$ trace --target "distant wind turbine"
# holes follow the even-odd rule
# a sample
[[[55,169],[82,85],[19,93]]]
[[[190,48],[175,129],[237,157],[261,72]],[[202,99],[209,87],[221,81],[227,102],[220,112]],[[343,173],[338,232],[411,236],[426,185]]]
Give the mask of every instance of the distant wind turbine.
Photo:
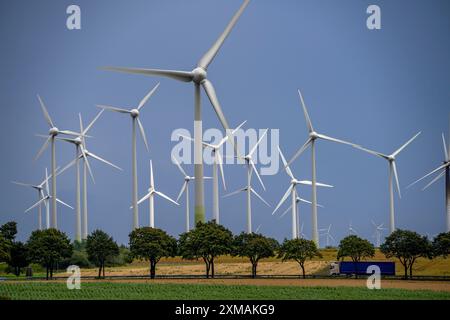
[[[382,234],[383,230],[388,230],[382,226],[384,225],[383,223],[378,225],[376,224],[374,223],[376,222],[371,221],[372,224],[375,230],[374,235],[374,236],[376,240],[376,247],[379,248],[381,244],[381,242]]]
[[[316,165],[315,146],[316,140],[320,139],[334,142],[351,146],[355,147],[356,145],[352,143],[342,140],[327,136],[323,134],[317,133],[314,129],[310,118],[302,95],[299,89],[298,92],[303,110],[307,125],[309,136],[307,140],[300,149],[299,149],[288,163],[288,166],[303,153],[309,145],[311,147],[312,163],[312,227],[312,238],[318,247],[319,243],[318,223],[317,214],[317,200]]]
[[[322,235],[326,236],[326,247],[329,247],[330,245],[330,240],[332,240],[334,244],[336,241],[332,234],[331,233],[331,229],[332,225],[330,224],[328,228],[320,229],[318,230],[321,232],[325,232]]]

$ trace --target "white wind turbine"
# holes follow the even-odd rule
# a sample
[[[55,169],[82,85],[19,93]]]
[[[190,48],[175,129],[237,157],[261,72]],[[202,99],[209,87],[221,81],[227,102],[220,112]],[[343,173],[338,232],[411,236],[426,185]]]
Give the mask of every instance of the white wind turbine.
[[[442,134],[443,147],[444,153],[444,159],[443,164],[421,178],[417,180],[408,186],[408,188],[420,181],[438,172],[440,173],[428,183],[422,190],[425,190],[441,178],[445,176],[445,196],[446,218],[446,232],[450,232],[450,144],[447,148],[447,144],[445,140],[444,134]]]
[[[36,184],[22,183],[24,182],[11,181],[12,183],[17,185],[22,186],[36,190],[38,193],[38,199],[39,205],[37,206],[38,208],[38,226],[39,230],[43,230],[42,223],[42,202],[40,202],[40,201],[46,197],[44,193],[46,184],[48,180],[51,177],[46,177],[40,184],[34,185]],[[46,229],[50,228],[50,216],[49,207],[45,201],[44,200],[44,204],[46,209]],[[26,212],[32,210],[28,208]]]
[[[342,140],[330,137],[323,134],[317,133],[314,129],[305,104],[300,89],[298,92],[306,121],[307,126],[309,134],[307,141],[303,145],[296,153],[288,163],[288,166],[303,153],[309,145],[311,147],[312,163],[312,224],[313,228],[312,233],[312,239],[318,247],[319,243],[318,223],[317,218],[317,198],[316,167],[315,144],[317,139],[320,139],[334,142],[351,146],[356,147],[356,145],[352,143]]]
[[[319,229],[320,232],[325,232],[321,235],[326,236],[326,247],[329,247],[330,245],[330,240],[332,240],[334,244],[336,241],[334,237],[333,237],[331,233],[331,229],[332,225],[330,224],[328,228]]]
[[[38,99],[45,118],[50,128],[47,139],[37,154],[34,160],[38,159],[48,146],[49,142],[51,145],[51,168],[52,190],[51,192],[52,208],[51,227],[57,229],[57,211],[56,180],[56,156],[55,143],[56,137],[60,134],[72,136],[78,136],[81,134],[79,133],[67,130],[62,130],[58,129],[52,120],[43,101],[38,94]]]
[[[196,180],[196,177],[189,176],[181,166],[179,162],[173,157],[172,156],[172,160],[177,166],[184,178],[184,182],[181,189],[179,194],[176,200],[178,203],[178,201],[184,192],[186,196],[186,215],[185,213],[186,223],[185,228],[186,232],[190,232],[190,213],[189,192],[189,182],[193,180]],[[203,177],[203,179],[212,179],[209,177]]]
[[[266,129],[257,142],[253,147],[248,154],[243,157],[245,164],[247,168],[247,186],[243,188],[228,194],[223,198],[232,196],[244,191],[246,191],[247,195],[247,233],[252,233],[252,224],[251,201],[251,196],[252,192],[255,195],[264,203],[269,207],[271,206],[255,191],[251,185],[251,180],[252,174],[254,171],[260,183],[265,191],[265,187],[253,161],[252,156],[257,149],[259,144],[267,133],[268,129]]]
[[[352,235],[356,235],[358,234],[356,229],[353,227],[352,222],[350,219],[349,228],[349,234]]]
[[[153,172],[152,160],[150,160],[150,185],[148,191],[148,193],[138,201],[138,205],[147,200],[148,198],[149,202],[149,225],[151,228],[155,228],[154,217],[154,196],[157,195],[177,205],[180,205],[175,201],[173,200],[162,192],[156,190],[155,187]]]
[[[215,57],[250,1],[251,0],[244,0],[243,4],[235,14],[223,32],[212,46],[199,61],[196,68],[191,71],[182,71],[170,70],[133,68],[113,67],[107,67],[103,69],[114,71],[151,76],[158,76],[165,77],[183,82],[193,82],[195,95],[194,100],[194,152],[195,174],[195,224],[199,221],[205,221],[204,195],[203,174],[202,143],[202,135],[201,92],[200,86],[204,89],[220,122],[228,135],[230,128],[224,115],[213,85],[207,78],[207,73],[208,67]]]
[[[223,168],[223,158],[220,153],[222,147],[224,143],[228,141],[230,136],[228,135],[217,144],[202,142],[204,148],[210,148],[214,158],[213,165],[213,218],[217,224],[220,224],[220,215],[219,200],[219,196],[218,167],[220,170],[224,190],[226,190],[226,186]],[[247,122],[244,121],[236,128],[231,132],[231,137]],[[194,142],[194,139],[183,135],[179,135],[179,136]]]
[[[50,207],[49,201],[51,198],[48,181],[50,178],[48,175],[47,168],[45,171],[46,177],[42,184],[45,185],[46,196],[42,190],[41,190],[40,194],[40,198],[37,202],[27,209],[25,210],[25,214],[26,213],[37,207],[39,207],[39,211],[42,204],[43,202],[46,208],[46,228],[49,229],[50,227],[50,220],[49,205]],[[57,202],[73,210],[74,208],[61,200],[57,198],[56,197],[56,202]],[[40,231],[41,229],[41,221],[39,221],[40,227]],[[62,172],[57,172],[57,176],[58,175]]]
[[[290,168],[287,164],[286,160],[280,148],[278,147],[279,154],[285,167],[287,173],[291,179],[290,184],[286,192],[272,213],[272,216],[276,212],[287,199],[291,194],[291,205],[290,207],[292,212],[291,216],[292,222],[292,239],[298,238],[298,224],[297,205],[298,201],[309,203],[310,202],[300,198],[297,195],[296,187],[300,184],[303,185],[312,185],[311,181],[304,180],[300,181],[294,176]],[[324,187],[328,187],[330,188],[334,186],[321,183],[316,183],[317,186]]]
[[[101,110],[86,128],[84,128],[81,114],[79,114],[80,129],[81,135],[74,139],[66,138],[58,138],[58,139],[75,145],[76,149],[76,154],[75,159],[65,166],[58,174],[60,174],[75,165],[76,169],[76,238],[75,236],[76,241],[80,242],[87,239],[88,233],[88,219],[87,196],[87,172],[88,170],[92,180],[95,184],[95,181],[88,158],[90,157],[95,159],[121,171],[121,168],[87,150],[85,138],[88,132],[103,112],[105,110]],[[81,216],[80,173],[79,162],[83,158],[84,169],[83,176],[83,220]],[[83,222],[83,229],[82,226],[82,220]]]
[[[130,110],[126,109],[102,105],[98,105],[97,107],[105,109],[109,111],[121,113],[130,115],[132,120],[132,196],[133,218],[133,229],[139,228],[139,223],[138,204],[137,206],[138,198],[138,192],[137,169],[136,144],[136,122],[139,127],[140,133],[146,147],[147,151],[149,150],[147,140],[145,133],[144,128],[139,118],[140,113],[142,108],[157,89],[160,84],[158,83],[141,101],[137,107]]]
[[[364,148],[360,146],[355,147],[371,154],[387,160],[389,165],[389,179],[388,181],[389,185],[390,207],[390,224],[389,229],[391,233],[395,231],[395,223],[394,200],[394,195],[393,178],[395,178],[396,184],[397,189],[399,198],[401,198],[401,194],[399,180],[396,165],[396,158],[399,153],[403,150],[414,140],[422,133],[420,131],[398,149],[394,152],[392,154],[388,155],[378,152]]]
[[[306,239],[306,235],[303,232],[304,227],[304,223],[302,223],[301,227],[297,229],[299,230],[298,234],[298,238]],[[298,222],[298,219],[297,220]]]
[[[374,236],[376,240],[376,247],[379,248],[381,244],[381,242],[382,234],[383,230],[388,230],[382,226],[385,224],[376,225],[375,222],[371,221],[371,222],[375,229]]]

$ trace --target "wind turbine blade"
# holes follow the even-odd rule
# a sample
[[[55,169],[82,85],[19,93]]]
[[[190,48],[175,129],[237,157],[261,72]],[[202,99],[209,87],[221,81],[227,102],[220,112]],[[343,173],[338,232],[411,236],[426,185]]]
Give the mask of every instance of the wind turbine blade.
[[[46,200],[44,199],[42,199],[40,200],[24,211],[24,213],[26,213],[30,211],[35,208],[43,202]]]
[[[219,150],[218,149],[215,153],[216,160],[220,171],[221,176],[224,189],[225,191],[226,189],[226,185],[224,173],[223,166],[223,160],[220,154]]]
[[[438,180],[445,175],[445,171],[442,171],[442,172],[426,185],[422,190],[424,190],[431,186],[434,183]]]
[[[302,107],[306,121],[309,133],[314,131],[311,120],[309,115],[304,101],[303,96],[300,90],[298,90],[298,93],[301,101]]]
[[[110,166],[116,168],[118,170],[123,171],[123,169],[104,159],[90,152],[89,151],[86,155],[91,157]]]
[[[343,144],[348,145],[355,147],[358,147],[358,145],[339,139],[327,136],[328,135],[318,134],[317,136],[322,139],[334,142]]]
[[[256,175],[261,185],[265,192],[266,189],[264,184],[259,174],[255,164],[252,159],[249,159],[249,162],[252,167],[252,168]]]
[[[312,185],[312,181],[306,180],[300,180],[302,181],[296,181],[300,184],[305,185]],[[316,182],[316,186],[322,187],[333,188],[334,186],[322,183]]]
[[[81,114],[79,114],[80,120],[80,130],[83,136],[87,134],[88,132],[99,118],[103,113],[105,110],[106,109],[101,109],[94,119],[90,122],[88,126],[83,130],[83,126],[82,121]]]
[[[286,160],[279,146],[278,147],[279,154],[281,158],[285,169],[288,175],[293,179],[295,179],[295,178],[290,168],[287,164]]]
[[[449,160],[450,155],[447,149],[447,146],[444,135],[442,132],[442,137],[443,145],[445,156],[445,161],[448,162]]]
[[[145,105],[149,98],[153,95],[160,85],[160,83],[157,83],[157,85],[142,99],[137,108],[139,111]]]
[[[51,136],[49,136],[42,146],[41,148],[36,155],[34,159],[35,160],[37,160],[47,148],[50,141],[52,139]]]
[[[99,108],[110,111],[122,113],[129,114],[130,112],[130,111],[125,109],[111,106],[101,105],[95,105]]]
[[[175,163],[180,171],[184,177],[188,176],[184,170],[181,166],[179,162],[178,162],[176,158],[172,157],[173,162]]]
[[[154,180],[153,171],[152,160],[150,160],[150,187],[153,188],[154,188]]]
[[[268,129],[266,129],[257,142],[253,147],[249,153],[248,156],[252,156],[252,154],[256,151],[258,146],[261,142],[267,133]]]
[[[224,198],[230,197],[232,196],[240,193],[241,192],[246,191],[246,188],[242,188],[240,189],[235,191],[227,194],[221,197]]]
[[[82,156],[86,165],[92,180],[95,185],[95,181],[90,164],[88,160],[87,155],[85,151],[83,146],[80,147],[80,148]]]
[[[154,69],[136,68],[114,67],[102,67],[101,70],[121,72],[132,74],[137,74],[149,76],[160,76],[169,78],[184,82],[192,82],[194,75],[190,72],[171,70]]]
[[[178,136],[184,139],[191,140],[189,141],[194,141],[194,139],[190,137],[180,134],[178,134]]]
[[[393,161],[392,164],[394,175],[396,183],[398,193],[399,197],[400,199],[401,197],[401,193],[399,181],[396,165],[395,161]]]
[[[45,186],[47,194],[48,196],[50,193],[49,189],[49,185],[48,181],[50,177],[48,176],[48,172],[46,167],[45,171],[45,175],[46,177],[45,182]]]
[[[184,182],[178,196],[176,201],[178,202],[178,201],[184,192],[187,186],[187,183],[189,182],[185,181]]]
[[[28,184],[20,182],[15,181],[11,181],[11,183],[21,186],[28,187],[35,187],[31,184]]]
[[[78,159],[75,159],[70,162],[64,167],[59,171],[58,170],[58,174],[57,175],[61,174],[67,170],[71,167],[75,165],[77,160]],[[47,183],[47,180],[46,181]]]
[[[446,163],[433,170],[424,176],[410,184],[407,188],[411,187],[412,186],[420,181],[441,170],[447,167],[448,166],[450,166],[450,163]]]
[[[280,219],[286,215],[292,208],[292,205],[290,206],[280,215],[279,219]]]
[[[177,205],[179,205],[179,203],[173,200],[169,197],[161,192],[157,191],[155,191],[156,194],[169,201]]]
[[[270,204],[263,199],[255,190],[251,188],[251,192],[257,196],[261,201],[269,207],[270,207]]]
[[[274,210],[273,209],[272,215],[276,214],[275,213],[287,199],[291,193],[292,191],[293,186],[291,184],[279,202]]]
[[[415,135],[402,146],[392,154],[393,157],[397,156],[400,152],[421,134],[421,132],[419,132]]]
[[[368,149],[358,145],[354,146],[358,149],[371,154],[382,158],[384,159],[388,159],[388,156],[382,153]]]
[[[206,70],[217,54],[226,39],[230,33],[247,6],[251,0],[245,0],[239,9],[235,14],[223,32],[216,41],[213,45],[205,54],[198,63],[198,67],[200,67]]]
[[[60,130],[59,133],[61,134],[73,136],[77,137],[81,135],[81,133],[76,132],[68,130]]]
[[[137,202],[138,206],[139,205],[150,197],[152,193],[150,192],[148,193]],[[134,208],[132,207],[134,206],[130,206],[130,209]]]
[[[57,198],[56,201],[61,204],[73,210],[74,208],[61,200]]]
[[[306,149],[311,142],[312,142],[311,138],[308,138],[306,142],[304,144],[295,154],[288,162],[286,166],[285,167],[289,166],[292,162],[298,158]]]
[[[145,132],[144,128],[139,118],[136,118],[140,131],[140,133],[146,147],[147,151],[149,151],[149,148]]]
[[[41,108],[43,112],[45,118],[50,127],[55,127],[55,126],[51,118],[43,101],[40,96],[41,95],[37,95],[37,97],[40,103]]]
[[[228,132],[230,129],[227,121],[224,115],[221,107],[219,102],[214,88],[212,84],[209,80],[205,79],[204,81],[203,79],[202,85],[212,105],[215,112],[225,131]]]

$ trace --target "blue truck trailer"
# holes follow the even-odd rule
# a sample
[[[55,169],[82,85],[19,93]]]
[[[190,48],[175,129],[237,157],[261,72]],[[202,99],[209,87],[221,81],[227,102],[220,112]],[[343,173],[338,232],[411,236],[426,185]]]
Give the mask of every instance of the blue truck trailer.
[[[369,261],[359,262],[355,263],[351,261],[343,261],[339,262],[335,262],[331,263],[330,268],[330,275],[354,275],[352,274],[363,275],[371,274],[374,272],[367,272],[370,266],[378,266],[380,269],[381,275],[395,275],[395,262],[391,262],[383,261],[384,262]]]

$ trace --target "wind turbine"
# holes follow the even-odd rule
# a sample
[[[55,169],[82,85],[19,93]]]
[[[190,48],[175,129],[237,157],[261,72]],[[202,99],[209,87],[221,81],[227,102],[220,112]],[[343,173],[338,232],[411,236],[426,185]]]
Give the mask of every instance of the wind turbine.
[[[213,144],[202,142],[204,148],[210,148],[214,158],[213,165],[213,218],[217,224],[220,224],[219,194],[218,169],[219,167],[221,175],[223,186],[226,191],[226,186],[223,168],[223,158],[220,153],[220,151],[224,143],[228,141],[230,136],[226,135],[218,144]],[[232,138],[236,132],[247,122],[244,121],[236,128],[231,132]],[[183,135],[179,135],[179,136],[194,142],[194,139]]]
[[[331,223],[328,228],[320,229],[318,230],[321,232],[325,232],[322,235],[326,236],[326,247],[329,247],[330,245],[330,239],[334,242],[332,243],[336,243],[336,241],[334,237],[332,235],[330,231],[331,231],[331,225],[332,227]]]
[[[293,174],[290,168],[287,164],[286,160],[280,148],[278,147],[279,154],[285,167],[287,173],[291,179],[290,184],[286,192],[272,213],[272,216],[276,212],[287,199],[291,194],[291,205],[290,207],[292,211],[291,220],[292,218],[292,239],[296,239],[298,235],[298,231],[297,229],[298,225],[297,218],[297,198],[303,202],[310,202],[297,197],[297,193],[296,188],[298,184],[305,185],[312,185],[312,182],[305,180],[301,181],[296,178]],[[317,186],[324,187],[328,187],[330,188],[334,186],[320,183],[316,183]]]
[[[269,207],[271,206],[255,191],[251,185],[251,180],[252,174],[254,171],[260,183],[265,191],[265,187],[253,161],[252,156],[257,149],[258,146],[266,134],[268,130],[267,128],[253,147],[248,154],[243,157],[247,168],[247,186],[243,188],[228,194],[223,198],[232,196],[241,192],[246,191],[247,193],[247,233],[252,233],[252,225],[251,202],[251,196],[252,192],[255,195],[264,203]]]
[[[47,177],[39,184],[32,184],[14,181],[11,181],[12,183],[17,185],[22,186],[36,190],[38,193],[38,202],[45,198],[45,194],[44,194],[46,182],[48,181],[49,177]],[[38,226],[39,230],[43,230],[42,223],[42,201],[38,206]],[[50,220],[49,207],[45,201],[44,204],[46,208],[46,228],[48,229],[50,226]],[[29,211],[27,208],[27,212]]]
[[[401,193],[398,175],[396,165],[396,158],[399,153],[403,150],[414,140],[422,133],[420,131],[398,149],[394,152],[392,154],[388,155],[378,152],[364,148],[360,146],[355,147],[359,149],[384,159],[388,161],[389,169],[389,179],[388,181],[389,185],[390,207],[390,224],[389,229],[391,233],[395,231],[395,224],[394,201],[394,195],[393,178],[395,178],[396,184],[397,189],[399,198],[401,198]]]
[[[376,247],[379,248],[381,244],[381,239],[383,230],[388,230],[382,226],[385,224],[376,225],[372,220],[371,222],[375,229],[374,237],[376,238]]]
[[[165,77],[183,82],[193,82],[195,95],[194,100],[194,152],[195,174],[195,224],[199,221],[205,222],[204,194],[203,175],[202,142],[202,130],[201,97],[201,91],[200,86],[204,89],[220,122],[228,135],[230,128],[223,112],[212,83],[207,78],[207,73],[208,67],[215,57],[250,1],[251,0],[244,0],[243,4],[235,14],[223,32],[209,50],[203,56],[199,61],[196,68],[191,71],[183,71],[152,69],[143,69],[116,67],[105,67],[106,70],[151,76],[158,76]]]
[[[88,160],[89,156],[118,169],[123,170],[98,156],[90,152],[86,148],[85,138],[88,132],[104,111],[103,108],[90,123],[86,128],[84,128],[81,113],[79,116],[80,130],[81,134],[74,139],[66,138],[57,138],[60,140],[73,144],[75,147],[75,159],[62,169],[60,173],[65,171],[72,166],[75,165],[76,169],[76,234],[75,240],[79,242],[83,240],[87,239],[88,230],[87,225],[88,216],[87,213],[87,176],[86,171],[88,170],[94,183],[95,183],[91,167]],[[80,170],[79,162],[82,158],[84,164],[83,197],[83,232],[81,226],[82,222],[81,213]]]
[[[352,235],[356,235],[358,234],[356,230],[356,229],[353,228],[352,222],[350,219],[349,228],[349,234]]]
[[[316,165],[315,146],[316,140],[320,139],[356,147],[356,145],[352,143],[342,140],[331,137],[323,134],[317,133],[314,129],[305,104],[302,94],[299,89],[298,92],[303,110],[306,121],[307,127],[309,133],[309,137],[300,149],[299,149],[288,163],[288,166],[303,153],[309,145],[311,147],[312,165],[312,223],[313,227],[312,234],[312,239],[319,247],[319,238],[317,216],[317,200]]]
[[[196,180],[196,177],[189,176],[181,166],[179,162],[178,162],[176,158],[172,157],[173,162],[175,163],[180,171],[184,178],[184,182],[181,189],[179,194],[176,200],[178,203],[178,201],[184,192],[186,196],[186,226],[185,228],[186,232],[190,232],[190,214],[189,193],[189,182],[193,180]],[[204,179],[212,179],[209,177],[201,177]]]
[[[148,199],[149,201],[149,225],[151,228],[155,228],[154,219],[154,196],[157,195],[177,205],[180,205],[175,201],[173,200],[169,197],[161,192],[156,190],[155,187],[154,181],[153,172],[152,160],[150,160],[150,186],[148,190],[148,193],[138,201],[138,205]]]
[[[145,133],[144,128],[139,118],[140,113],[142,108],[157,89],[160,84],[158,83],[141,101],[137,107],[130,110],[126,109],[102,105],[98,105],[97,107],[105,109],[109,111],[121,113],[130,115],[132,120],[132,196],[133,218],[133,229],[139,228],[138,199],[137,167],[136,148],[136,122],[139,127],[140,133],[146,147],[147,151],[149,149]]]
[[[425,190],[437,181],[442,177],[445,176],[445,195],[446,217],[446,232],[450,232],[450,144],[447,148],[447,144],[445,140],[444,134],[442,132],[442,138],[444,154],[444,159],[443,164],[421,178],[417,180],[408,186],[408,188],[422,180],[438,172],[440,173],[428,183],[422,190]]]
[[[45,190],[47,194],[45,196],[41,189],[40,195],[40,199],[37,202],[27,209],[25,210],[25,214],[26,213],[37,207],[39,207],[39,212],[42,202],[46,206],[47,210],[46,219],[46,226],[48,230],[50,228],[49,201],[51,198],[48,181],[50,178],[48,175],[47,168],[45,171],[46,177],[44,181],[43,180],[43,185],[45,185]],[[56,202],[57,202],[73,210],[74,208],[61,200],[57,198],[56,197]],[[41,231],[41,221],[39,221],[40,227],[39,225]],[[61,173],[62,172],[57,172],[57,175]]]
[[[302,223],[301,227],[297,230],[299,230],[298,237],[299,238],[301,238],[306,239],[306,235],[303,232],[304,227],[304,223]],[[298,222],[298,219],[297,220]]]
[[[54,123],[51,118],[43,101],[38,94],[38,99],[45,118],[50,128],[48,133],[48,137],[37,154],[35,158],[36,161],[47,148],[49,143],[51,144],[51,169],[52,189],[51,193],[52,207],[52,212],[51,227],[57,229],[57,213],[56,180],[56,156],[55,143],[56,137],[60,134],[72,136],[78,136],[81,134],[79,133],[67,130],[59,130]]]

